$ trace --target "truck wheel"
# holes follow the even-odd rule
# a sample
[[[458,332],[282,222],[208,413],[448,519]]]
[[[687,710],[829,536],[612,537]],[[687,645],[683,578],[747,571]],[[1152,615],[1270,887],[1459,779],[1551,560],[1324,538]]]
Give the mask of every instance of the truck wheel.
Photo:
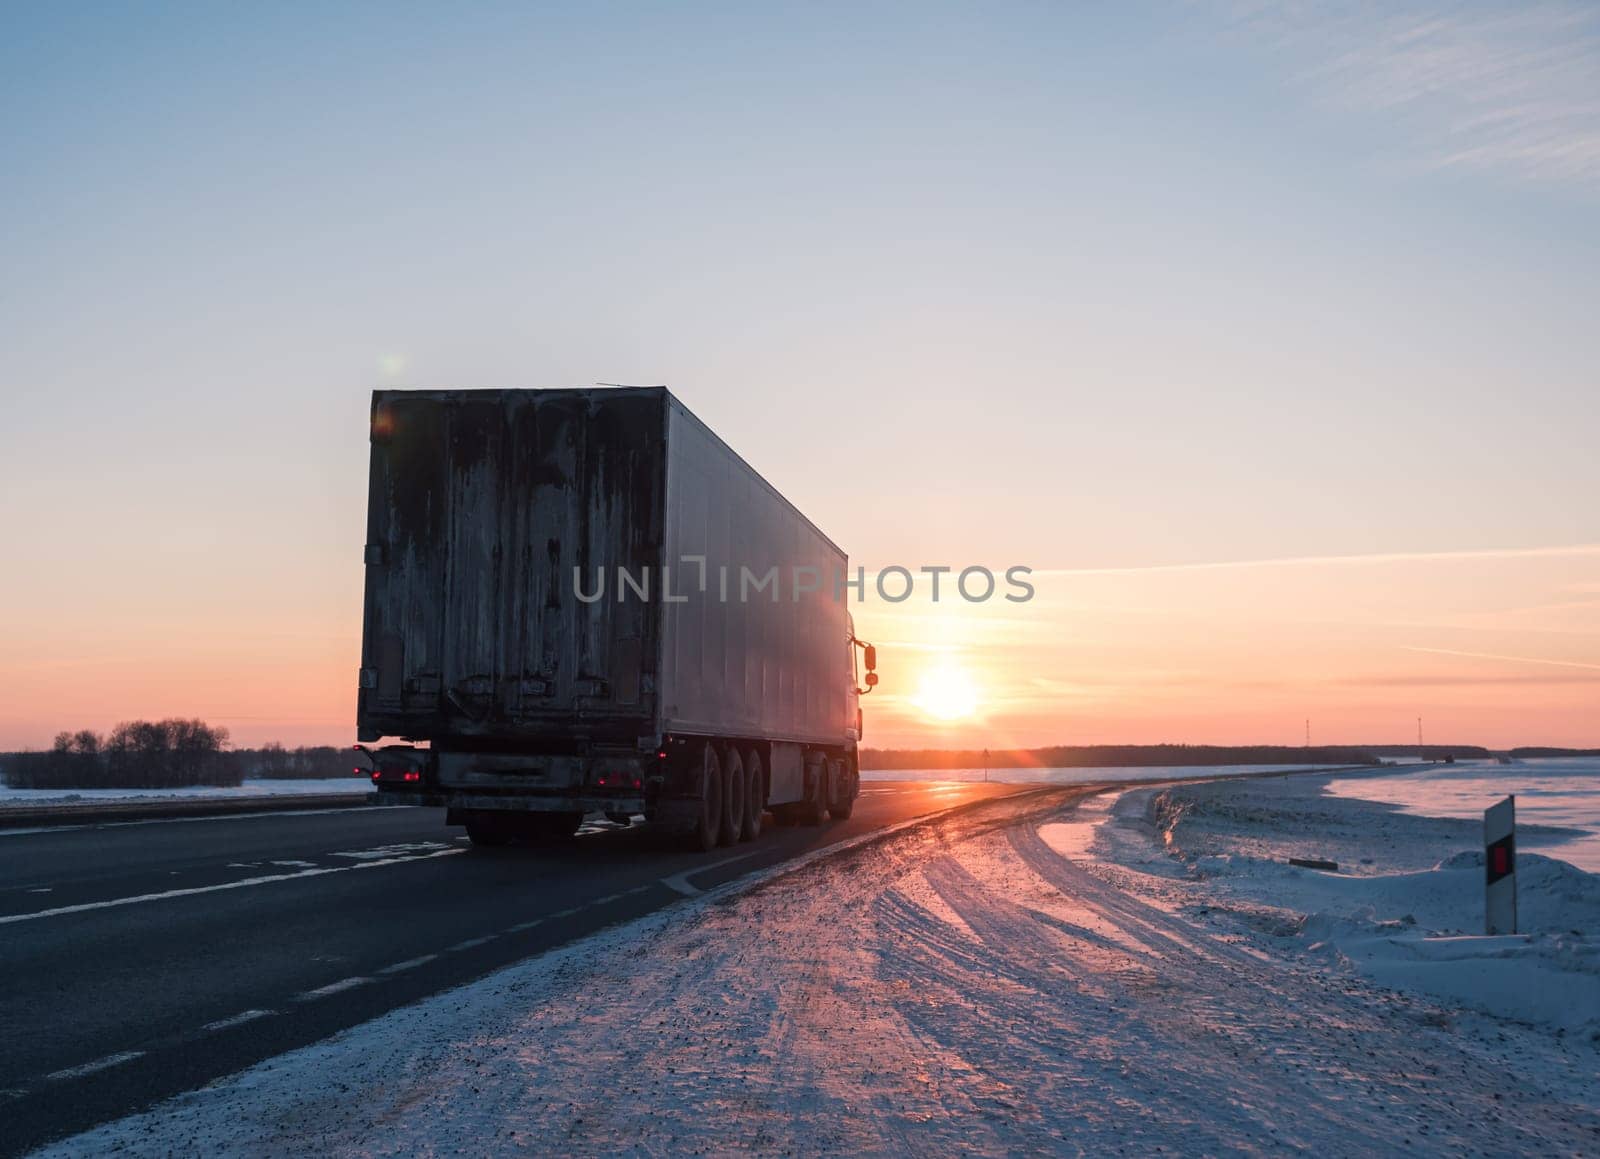
[[[804,826],[820,826],[826,818],[828,794],[828,778],[829,766],[825,760],[814,761],[815,769],[806,799],[794,806],[797,823]],[[808,773],[812,770],[808,766]]]
[[[692,849],[704,852],[716,847],[720,836],[723,807],[723,779],[721,767],[714,746],[708,742],[702,746],[700,788],[701,795],[699,813],[689,835],[689,843]]]
[[[760,835],[765,804],[765,783],[764,772],[759,753],[754,748],[745,752],[746,780],[745,805],[741,841],[753,841]]]
[[[512,828],[501,819],[492,815],[487,816],[469,814],[465,820],[466,834],[473,845],[487,847],[503,846],[509,844],[515,835]]]
[[[744,826],[746,787],[746,777],[743,761],[737,749],[730,744],[723,753],[724,777],[724,790],[720,844],[727,846],[732,845],[741,840]]]
[[[836,820],[847,820],[852,815],[858,787],[858,776],[852,763],[839,762],[835,764],[836,778],[833,788],[836,795],[836,802],[829,805],[829,816]]]

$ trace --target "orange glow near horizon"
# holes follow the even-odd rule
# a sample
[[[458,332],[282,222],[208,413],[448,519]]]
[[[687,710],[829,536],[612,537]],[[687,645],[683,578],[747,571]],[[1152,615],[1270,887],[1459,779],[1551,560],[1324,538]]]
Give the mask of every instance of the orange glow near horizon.
[[[853,607],[858,633],[878,645],[881,683],[863,702],[866,744],[878,748],[994,748],[1126,743],[1301,744],[1309,717],[1314,744],[1413,742],[1419,715],[1430,742],[1491,745],[1600,745],[1600,546],[1554,551],[1267,562],[1192,568],[1036,572],[1033,602],[863,602]],[[229,729],[236,745],[346,743],[353,740],[354,686],[359,650],[359,577],[206,575],[206,596],[159,587],[153,560],[150,590],[120,589],[115,603],[91,604],[92,585],[54,579],[79,616],[19,615],[0,626],[0,750],[48,746],[56,732],[144,717],[195,716]],[[41,576],[30,599],[46,608],[53,594]]]

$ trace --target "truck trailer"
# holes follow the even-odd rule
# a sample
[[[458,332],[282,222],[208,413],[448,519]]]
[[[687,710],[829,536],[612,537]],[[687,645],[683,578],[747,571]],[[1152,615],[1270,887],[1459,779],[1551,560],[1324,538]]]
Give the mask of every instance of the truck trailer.
[[[373,394],[358,734],[380,803],[443,806],[476,845],[568,837],[594,812],[628,821],[640,816],[702,850],[756,838],[768,812],[777,824],[811,824],[849,816],[859,789],[860,696],[877,684],[875,648],[856,638],[845,599],[851,586],[846,554],[663,387],[529,390],[379,390]]]

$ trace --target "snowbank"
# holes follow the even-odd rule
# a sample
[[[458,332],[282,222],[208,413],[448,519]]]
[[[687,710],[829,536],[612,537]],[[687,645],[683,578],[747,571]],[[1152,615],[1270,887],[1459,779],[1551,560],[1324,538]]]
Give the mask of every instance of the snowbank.
[[[1600,877],[1548,856],[1523,852],[1518,856],[1518,936],[1483,937],[1483,861],[1480,820],[1420,816],[1391,805],[1329,793],[1327,777],[1135,790],[1121,796],[1090,843],[1096,852],[1124,867],[1140,870],[1145,890],[1169,904],[1239,928],[1245,936],[1272,943],[1266,950],[1297,953],[1387,986],[1439,998],[1455,1006],[1589,1038],[1600,1036]],[[1570,829],[1530,824],[1519,828],[1519,842],[1555,841]],[[1289,857],[1336,860],[1337,873],[1290,866]],[[1359,781],[1340,790],[1359,791]]]

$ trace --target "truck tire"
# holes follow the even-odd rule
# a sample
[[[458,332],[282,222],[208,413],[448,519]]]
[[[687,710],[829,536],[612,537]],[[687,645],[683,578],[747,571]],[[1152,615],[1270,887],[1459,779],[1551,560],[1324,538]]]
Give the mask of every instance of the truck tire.
[[[855,761],[837,762],[838,777],[834,787],[836,799],[829,807],[829,816],[835,820],[846,820],[851,817],[858,789],[858,774],[856,770]]]
[[[803,801],[793,806],[797,824],[812,827],[821,825],[826,817],[828,794],[828,764],[825,759],[807,760],[808,793]]]
[[[759,752],[753,748],[746,750],[744,757],[746,777],[745,806],[741,841],[753,841],[760,835],[765,804],[765,776]]]
[[[741,840],[745,822],[746,779],[744,763],[737,748],[729,744],[722,755],[724,774],[724,789],[720,845],[730,846]]]
[[[464,820],[467,836],[473,845],[483,847],[493,847],[504,846],[510,843],[515,835],[513,828],[503,819],[492,814],[469,813]]]
[[[723,777],[720,763],[714,746],[708,742],[701,746],[700,765],[700,797],[698,814],[689,835],[689,844],[692,849],[703,852],[716,848],[720,837],[723,808]]]

